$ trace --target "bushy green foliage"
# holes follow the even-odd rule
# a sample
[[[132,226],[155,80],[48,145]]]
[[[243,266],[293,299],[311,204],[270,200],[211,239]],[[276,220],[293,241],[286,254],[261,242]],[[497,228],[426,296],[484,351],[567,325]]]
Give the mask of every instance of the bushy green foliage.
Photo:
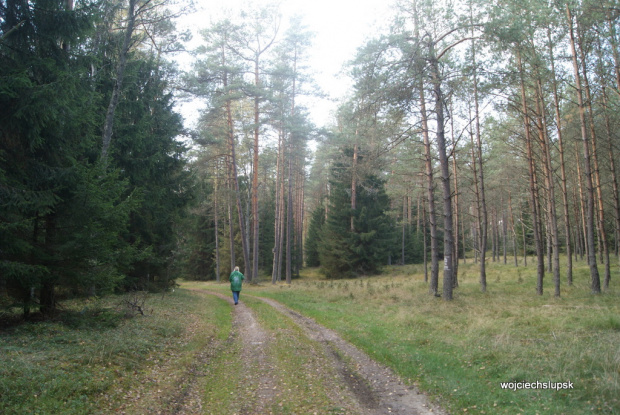
[[[188,207],[188,212],[178,226],[177,232],[181,235],[175,257],[177,270],[183,278],[189,280],[208,280],[213,278],[215,271],[215,228],[212,202],[213,190],[210,185],[200,178],[195,179],[196,184],[192,189],[194,196]],[[221,238],[219,242],[221,248],[227,247]]]
[[[321,243],[319,249],[319,256],[322,269],[328,278],[342,278],[375,273],[381,265],[386,264],[393,240],[393,229],[386,213],[389,208],[389,200],[384,189],[384,181],[377,176],[369,175],[357,179],[357,190],[356,209],[351,209],[351,197],[352,169],[337,163],[332,170],[331,193],[327,218],[321,234]]]
[[[106,176],[95,163],[97,137],[94,125],[97,111],[96,96],[87,80],[88,67],[82,50],[71,48],[81,35],[86,37],[94,16],[78,11],[69,14],[58,2],[40,0],[29,3],[10,3],[3,9],[2,34],[21,22],[19,29],[4,37],[0,46],[0,76],[2,80],[0,92],[0,154],[3,160],[0,178],[0,231],[2,242],[0,253],[0,272],[6,292],[28,314],[32,305],[38,303],[44,312],[54,311],[56,301],[55,288],[60,285],[72,290],[93,286],[111,287],[118,275],[107,266],[114,266],[114,257],[120,248],[115,235],[124,230],[130,204],[123,201],[124,182],[114,175]]]
[[[118,112],[113,143],[115,159],[105,169],[98,161],[101,145],[101,127],[114,77],[108,70],[96,71],[96,67],[113,68],[117,57],[104,39],[104,29],[94,33],[102,4],[82,3],[73,10],[65,10],[65,3],[47,0],[37,0],[30,2],[9,2],[0,9],[0,277],[0,295],[11,300],[2,302],[22,309],[26,316],[35,305],[45,314],[55,311],[58,294],[69,295],[106,292],[123,285],[135,285],[125,276],[163,275],[174,243],[172,224],[186,200],[183,149],[175,139],[181,132],[181,120],[172,110],[172,102],[164,80],[168,74],[153,61],[142,55],[133,55],[127,72],[129,79]],[[102,43],[92,42],[96,36]]]
[[[124,272],[127,276],[124,285],[129,288],[165,288],[169,280],[167,270],[172,260],[172,252],[176,245],[174,226],[182,213],[191,195],[189,191],[190,183],[189,172],[185,169],[184,146],[175,138],[183,132],[181,117],[172,111],[172,95],[166,91],[167,85],[165,78],[152,77],[160,69],[156,60],[135,60],[127,69],[132,81],[124,90],[125,99],[120,102],[117,111],[118,128],[112,147],[113,165],[129,183],[125,195],[138,198],[138,207],[129,218],[129,232],[123,237],[140,255],[127,263]]]
[[[321,230],[325,222],[325,208],[321,205],[316,207],[312,214],[305,243],[305,256],[306,266],[311,267],[315,267],[320,266],[319,248],[321,243]]]

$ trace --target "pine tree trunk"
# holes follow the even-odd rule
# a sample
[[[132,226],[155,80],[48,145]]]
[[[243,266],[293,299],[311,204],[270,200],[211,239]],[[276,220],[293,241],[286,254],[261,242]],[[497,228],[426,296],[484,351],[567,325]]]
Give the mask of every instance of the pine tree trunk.
[[[492,263],[496,262],[497,258],[497,253],[498,245],[497,247],[496,228],[496,211],[495,207],[491,207],[491,231],[492,259]]]
[[[601,95],[603,107],[603,111],[605,122],[605,127],[607,142],[607,147],[611,177],[612,190],[614,206],[615,234],[616,245],[620,236],[620,197],[619,192],[614,148],[613,141],[614,141],[610,118],[607,92],[607,86],[605,78],[604,70],[602,67],[602,52],[599,44],[599,61],[601,84]],[[609,281],[605,280],[604,289],[608,288]],[[617,244],[615,254],[618,255]]]
[[[448,301],[453,300],[453,252],[454,248],[453,227],[452,196],[450,180],[450,167],[447,152],[447,148],[445,136],[445,129],[444,110],[445,102],[441,85],[441,76],[439,70],[439,63],[433,50],[433,46],[431,43],[431,74],[433,82],[435,99],[435,109],[437,120],[437,146],[441,171],[441,179],[443,198],[444,230],[444,263],[443,286],[443,300]]]
[[[583,177],[581,170],[581,166],[579,154],[578,142],[575,142],[575,158],[577,170],[578,194],[574,195],[579,198],[579,204],[576,203],[576,210],[578,207],[578,212],[577,216],[580,220],[581,226],[581,232],[578,233],[581,241],[581,260],[583,260],[584,255],[589,259],[588,253],[587,236],[586,215],[585,198],[582,181]]]
[[[473,131],[470,131],[470,136],[472,148],[471,154],[473,174],[475,200],[476,204],[476,222],[475,220],[476,228],[474,239],[475,262],[477,262],[478,256],[479,254],[482,259],[479,270],[479,278],[480,288],[482,292],[486,292],[487,285],[486,276],[486,266],[481,247],[484,243],[486,252],[486,240],[483,241],[482,234],[482,205],[480,191],[478,170],[477,166],[478,162],[476,157],[474,135]],[[471,111],[470,113],[470,120],[471,118]]]
[[[520,209],[519,214],[519,220],[521,224],[521,232],[523,236],[523,251],[524,267],[527,267],[527,240],[526,235],[525,226],[523,218],[523,213]]]
[[[558,149],[560,160],[560,165],[563,209],[564,215],[564,229],[566,240],[567,272],[567,282],[570,287],[573,283],[571,231],[571,224],[569,214],[568,194],[564,153],[562,125],[562,119],[560,113],[560,106],[557,88],[557,82],[555,70],[554,55],[551,40],[551,32],[549,28],[547,33],[549,41],[549,49],[551,68],[552,83],[554,99],[554,103],[556,126],[556,130],[558,138]]]
[[[357,171],[358,153],[358,149],[357,138],[358,132],[357,129],[355,133],[356,137],[356,142],[354,143],[353,154],[352,167],[351,194],[351,211],[356,212],[357,191]],[[350,221],[350,231],[355,233],[354,214],[353,212]]]
[[[429,288],[429,293],[436,296],[438,295],[438,262],[439,258],[437,232],[436,211],[434,197],[434,187],[431,146],[429,137],[428,118],[426,104],[424,82],[420,73],[417,86],[419,91],[420,107],[420,112],[425,152],[425,163],[427,186],[428,211],[431,242],[431,272]],[[419,24],[417,10],[417,1],[414,0],[413,4],[414,14],[413,14],[415,30],[415,37],[420,39],[419,30]],[[425,281],[428,280],[427,270],[426,247],[426,236],[425,238]]]
[[[514,222],[514,218],[513,214],[512,205],[511,193],[509,192],[508,196],[509,198],[508,203],[509,201],[509,208],[510,222],[513,235],[513,251],[514,257],[515,267],[518,267],[518,263],[517,242],[517,236],[515,227]]]
[[[620,55],[618,51],[618,44],[616,36],[616,27],[613,23],[609,9],[607,9],[607,14],[608,26],[610,31],[609,36],[614,62],[614,69],[616,84],[616,90],[620,92]],[[620,235],[620,193],[618,190],[618,182],[615,167],[615,162],[611,163],[613,184],[614,186],[614,203],[616,222],[616,256],[620,255],[619,247]],[[614,160],[613,155],[613,151],[609,151],[609,156]],[[610,135],[608,136],[610,149],[612,147]],[[603,88],[604,99],[606,99],[605,88]],[[608,108],[607,103],[604,108]],[[608,115],[606,111],[606,116],[608,119]]]
[[[454,275],[453,274],[455,288],[459,286],[458,280],[459,258],[459,225],[460,221],[459,210],[459,198],[458,177],[458,173],[456,156],[457,152],[453,150],[452,166],[454,185],[454,234],[454,259],[453,263]],[[452,123],[451,127],[452,135],[454,132],[453,117],[450,118]],[[455,142],[454,135],[452,137],[453,144]]]
[[[421,214],[424,202],[422,201],[423,197],[422,193],[419,193],[418,196],[417,200],[416,219],[416,236],[419,236],[420,230],[422,225],[421,220],[422,222],[422,216]]]
[[[479,226],[477,221],[471,224],[471,228],[470,231],[472,238],[472,242],[474,254],[474,264],[478,264],[478,258],[479,250],[478,246],[479,242],[478,233]]]
[[[233,211],[232,204],[230,199],[230,195],[234,194],[232,187],[232,168],[229,161],[227,168],[229,176],[229,182],[227,183],[227,187],[229,191],[229,197],[227,197],[227,208],[229,231],[229,238],[230,260],[230,273],[233,271],[236,265],[236,260],[234,240],[234,228]]]
[[[423,213],[422,227],[423,229],[422,235],[423,237],[423,255],[424,275],[424,280],[426,284],[429,280],[428,275],[428,253],[426,231],[426,209],[423,203],[422,209]]]
[[[597,217],[597,221],[598,235],[600,239],[599,249],[604,264],[605,274],[604,281],[609,281],[611,273],[610,268],[609,251],[607,233],[605,227],[604,205],[601,184],[597,145],[597,136],[595,128],[595,123],[592,105],[592,101],[587,73],[586,58],[583,48],[583,42],[579,25],[577,23],[578,35],[578,43],[581,59],[583,75],[583,85],[586,97],[585,103],[589,120],[591,145],[592,147],[591,152],[594,170],[593,171],[593,178],[596,190],[598,212]]]
[[[406,210],[407,196],[404,196],[403,199],[402,214],[401,221],[402,219],[401,230],[401,256],[400,265],[405,265],[405,248],[406,226]]]
[[[283,126],[281,124],[278,139],[278,155],[276,161],[275,203],[274,236],[273,260],[272,269],[272,284],[275,284],[278,280],[279,274],[278,261],[280,245],[280,227],[281,223],[280,218],[282,207],[280,201],[280,183],[283,179],[283,175],[281,173],[281,169],[283,166],[283,152],[284,130]]]
[[[547,204],[547,209],[549,213],[550,233],[553,258],[552,259],[552,267],[554,282],[554,293],[555,297],[560,297],[560,278],[559,241],[556,209],[555,200],[555,185],[549,140],[547,132],[546,116],[545,115],[542,84],[539,77],[537,80],[539,95],[537,101],[539,116],[539,136],[543,157],[543,163],[546,185],[548,193]]]
[[[411,225],[413,224],[413,220],[412,201],[412,195],[411,197],[412,189],[408,186],[407,193],[407,224],[409,225],[409,229],[411,229]]]
[[[276,279],[278,282],[282,280],[282,265],[284,257],[285,229],[286,230],[285,222],[286,218],[284,214],[285,204],[284,202],[285,188],[284,174],[285,170],[285,157],[283,157],[282,162],[282,179],[280,185],[280,216],[278,253],[277,262],[277,275]],[[284,154],[286,154],[284,147],[283,149]]]
[[[473,76],[474,109],[476,136],[476,151],[478,166],[478,172],[479,198],[480,229],[479,235],[480,241],[480,281],[482,293],[486,291],[486,255],[488,231],[488,212],[486,204],[482,148],[480,121],[477,68],[476,55],[476,50],[473,20],[473,7],[471,2],[469,3],[470,11],[470,20],[472,24],[472,54]]]
[[[288,186],[287,209],[286,232],[286,283],[291,285],[292,257],[292,237],[293,219],[293,215],[292,178],[292,156],[289,152],[288,169]]]
[[[286,283],[291,285],[292,279],[292,264],[293,234],[293,190],[293,144],[292,139],[293,137],[289,136],[288,149],[288,160],[287,201],[286,232],[286,250],[285,271]]]
[[[216,281],[220,283],[220,262],[219,239],[219,231],[218,202],[219,196],[218,192],[219,176],[219,161],[216,161],[215,168],[215,175],[214,198],[214,211],[215,233],[216,259]]]
[[[424,94],[424,88],[420,79],[420,98],[422,125],[422,129],[425,151],[425,160],[427,184],[428,215],[429,219],[430,234],[431,240],[431,267],[429,292],[434,295],[438,295],[438,271],[439,267],[438,262],[439,255],[438,250],[437,228],[434,195],[434,185],[431,148],[429,135],[426,105]]]
[[[305,176],[303,172],[303,162],[301,154],[298,154],[297,161],[296,175],[297,179],[295,196],[296,194],[296,213],[295,217],[296,221],[295,230],[295,275],[298,276],[303,264],[303,232],[304,210],[304,196]]]
[[[502,198],[501,202],[502,206],[502,240],[503,258],[503,262],[505,266],[507,263],[507,226],[506,212],[503,203],[503,195]]]
[[[249,250],[247,240],[246,227],[245,225],[238,178],[235,145],[231,104],[230,100],[226,101],[227,122],[229,147],[231,158],[232,175],[237,208],[238,216],[244,260],[245,272],[248,276],[249,281],[251,281],[251,271],[249,259]],[[231,242],[231,252],[234,252],[233,242]],[[225,76],[224,88],[228,87]]]
[[[463,260],[463,264],[466,264],[466,251],[467,253],[466,244],[466,238],[465,225],[465,221],[463,220],[461,220],[461,234],[463,250],[462,252]]]
[[[574,37],[572,16],[568,5],[566,5],[567,18],[569,27],[570,38],[570,42],[578,103],[581,128],[581,137],[583,144],[584,172],[586,181],[587,205],[587,211],[586,226],[587,234],[586,242],[588,250],[588,261],[590,269],[591,283],[591,289],[593,293],[598,294],[601,292],[600,281],[595,250],[594,219],[595,212],[594,201],[594,191],[592,175],[592,171],[590,163],[590,145],[588,136],[586,130],[586,121],[585,108],[583,100],[581,82]]]
[[[596,192],[596,197],[595,206],[598,208],[597,213],[597,224],[599,240],[599,252],[605,268],[605,280],[609,280],[610,273],[609,252],[609,245],[605,226],[604,203],[602,192],[601,176],[601,172],[598,155],[598,139],[595,124],[593,105],[593,98],[590,91],[586,61],[586,57],[584,51],[583,39],[579,22],[577,22],[577,28],[578,44],[581,60],[583,75],[583,89],[586,96],[585,105],[587,112],[590,129],[591,147],[591,153],[593,165],[592,175]]]
[[[605,88],[604,86],[602,90],[603,103],[604,107],[608,154],[611,177],[612,191],[614,206],[615,232],[615,239],[617,243],[620,236],[620,205],[618,183],[617,174],[615,164],[615,160],[613,140],[613,136],[611,128],[610,119],[608,112],[607,98]],[[605,290],[609,288],[609,280],[606,275],[604,286]],[[618,255],[617,248],[616,250],[616,255]]]
[[[259,223],[258,196],[259,153],[259,136],[260,128],[259,95],[254,96],[254,131],[253,154],[253,167],[252,190],[253,245],[253,254],[252,271],[248,279],[249,282],[258,282],[259,243]],[[255,60],[254,75],[255,87],[258,89],[260,83],[259,72],[259,59],[257,55]]]
[[[532,147],[532,141],[530,129],[530,125],[529,112],[526,97],[525,86],[525,82],[523,78],[523,70],[520,51],[517,51],[518,68],[520,77],[521,100],[526,140],[526,155],[528,162],[530,186],[530,193],[532,216],[532,224],[534,235],[538,265],[537,266],[537,294],[543,295],[543,282],[545,270],[544,263],[544,247],[542,242],[542,238],[540,224],[540,216],[538,206],[537,188],[538,188],[534,158]]]

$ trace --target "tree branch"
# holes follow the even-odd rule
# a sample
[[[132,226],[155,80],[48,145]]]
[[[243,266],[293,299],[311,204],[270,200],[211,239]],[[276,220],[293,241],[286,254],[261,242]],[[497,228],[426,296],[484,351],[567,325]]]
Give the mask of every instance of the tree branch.
[[[11,33],[19,29],[25,22],[25,20],[23,20],[17,24],[12,28],[0,37],[0,42],[4,41]]]
[[[459,44],[464,42],[468,40],[472,40],[480,38],[478,37],[466,37],[468,38],[463,38],[457,41],[443,49],[437,56],[436,59],[438,60],[448,51]]]

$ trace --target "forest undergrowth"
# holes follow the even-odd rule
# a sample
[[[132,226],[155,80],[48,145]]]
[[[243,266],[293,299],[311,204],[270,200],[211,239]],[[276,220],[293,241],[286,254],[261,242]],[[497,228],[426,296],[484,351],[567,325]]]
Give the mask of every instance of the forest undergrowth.
[[[179,400],[178,391],[183,391],[185,385],[193,380],[196,362],[207,358],[203,354],[221,354],[221,346],[229,334],[231,321],[230,308],[225,302],[212,296],[181,290],[163,296],[142,294],[143,316],[127,304],[134,302],[136,294],[66,302],[63,311],[54,319],[0,329],[0,414],[73,414],[146,413],[153,408],[158,408],[161,413],[174,413]]]

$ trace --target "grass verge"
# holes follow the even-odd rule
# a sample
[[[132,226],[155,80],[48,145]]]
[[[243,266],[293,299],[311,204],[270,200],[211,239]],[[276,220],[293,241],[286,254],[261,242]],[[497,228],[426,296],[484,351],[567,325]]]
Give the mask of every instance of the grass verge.
[[[152,295],[144,302],[148,313],[128,318],[121,297],[109,297],[97,300],[71,302],[64,305],[67,309],[57,320],[23,325],[0,332],[0,413],[63,414],[105,413],[138,411],[154,403],[165,408],[167,400],[175,395],[196,355],[217,339],[226,338],[231,327],[230,308],[220,299],[184,290],[163,296]]]

